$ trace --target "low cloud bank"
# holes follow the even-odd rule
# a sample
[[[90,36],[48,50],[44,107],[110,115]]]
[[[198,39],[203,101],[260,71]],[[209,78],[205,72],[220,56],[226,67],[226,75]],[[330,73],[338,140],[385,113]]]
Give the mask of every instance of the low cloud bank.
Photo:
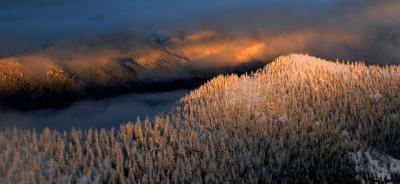
[[[0,20],[1,24],[0,35],[1,42],[0,47],[0,55],[16,55],[40,48],[44,43],[53,43],[59,40],[78,40],[108,34],[118,34],[122,32],[133,32],[143,38],[147,38],[155,33],[167,37],[178,37],[182,35],[205,30],[211,30],[216,31],[235,44],[241,44],[243,39],[259,42],[249,46],[258,51],[255,55],[259,57],[263,56],[269,59],[278,55],[294,52],[305,52],[330,59],[363,60],[369,63],[388,64],[400,62],[400,27],[400,2],[393,0],[374,1],[310,0],[298,2],[288,1],[255,1],[249,2],[240,0],[215,2],[210,0],[194,3],[181,0],[163,1],[146,1],[138,0],[134,1],[122,0],[114,2],[102,1],[73,1],[69,2],[59,1],[55,2],[44,0],[39,2],[17,1],[2,1]],[[242,58],[247,58],[245,53]]]
[[[91,127],[94,128],[107,128],[116,127],[120,124],[129,121],[135,121],[137,117],[143,119],[146,117],[153,118],[160,113],[170,111],[176,104],[181,97],[185,95],[187,91],[182,90],[168,92],[143,94],[131,94],[112,98],[104,99],[100,101],[86,101],[78,102],[67,108],[59,110],[43,110],[26,112],[12,111],[0,112],[0,129],[7,127],[30,128],[36,128],[40,130],[41,128],[48,127],[62,131],[74,128],[78,129],[81,128],[86,129]]]

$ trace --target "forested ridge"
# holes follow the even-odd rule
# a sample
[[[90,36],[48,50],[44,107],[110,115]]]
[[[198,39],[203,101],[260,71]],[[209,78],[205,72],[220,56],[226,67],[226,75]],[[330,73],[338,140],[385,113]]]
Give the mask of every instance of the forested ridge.
[[[251,74],[239,76],[235,75],[218,76],[184,97],[176,108],[153,119],[136,120],[112,129],[102,129],[74,130],[63,132],[47,129],[40,131],[14,128],[0,131],[0,183],[225,183],[337,183],[400,182],[400,89],[400,66],[369,66],[360,62],[354,63],[331,62],[305,55],[293,55],[280,57],[260,70]]]
[[[89,99],[98,99],[128,93],[155,92],[182,89],[192,89],[199,86],[216,75],[222,74],[247,72],[264,66],[265,62],[260,60],[258,56],[261,49],[258,42],[247,40],[235,40],[234,45],[232,39],[222,38],[216,32],[195,32],[195,33],[177,37],[161,37],[156,35],[148,38],[142,38],[132,34],[102,36],[82,41],[66,41],[52,44],[41,49],[12,57],[0,58],[0,109],[8,109],[29,110],[43,108],[59,108],[64,107],[75,101]]]

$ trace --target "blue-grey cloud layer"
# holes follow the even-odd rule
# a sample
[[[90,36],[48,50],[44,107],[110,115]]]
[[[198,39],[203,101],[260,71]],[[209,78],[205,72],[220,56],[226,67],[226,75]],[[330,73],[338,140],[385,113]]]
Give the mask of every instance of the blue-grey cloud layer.
[[[384,0],[380,1],[366,0],[305,0],[301,1],[283,0],[256,0],[252,1],[242,0],[204,0],[200,1],[176,0],[118,0],[114,1],[98,0],[54,0],[37,0],[33,1],[23,0],[0,0],[0,57],[4,56],[20,54],[47,44],[67,39],[77,40],[102,35],[123,32],[134,32],[140,35],[149,35],[155,32],[182,32],[205,28],[221,30],[238,34],[254,35],[265,34],[269,35],[290,34],[307,29],[317,31],[322,37],[329,38],[332,32],[340,32],[359,41],[349,44],[326,42],[327,39],[313,40],[318,48],[306,48],[303,52],[320,51],[309,53],[328,57],[337,57],[345,59],[360,59],[377,63],[400,63],[399,37],[400,13],[400,2],[396,0]],[[348,50],[339,53],[338,50]]]
[[[191,27],[208,26],[206,25],[215,26],[229,24],[237,24],[238,19],[253,15],[260,15],[265,16],[265,12],[286,7],[293,9],[306,6],[311,7],[315,6],[326,7],[333,2],[329,1],[315,1],[310,0],[293,3],[289,1],[259,0],[252,1],[238,0],[208,0],[198,1],[176,0],[119,0],[115,1],[95,0],[72,1],[58,0],[54,1],[46,0],[37,0],[33,1],[23,0],[4,0],[0,2],[0,55],[3,55],[34,46],[38,46],[61,39],[80,39],[85,37],[112,33],[117,32],[133,31],[137,33],[147,33],[162,30],[186,29]],[[286,17],[283,13],[281,17]]]

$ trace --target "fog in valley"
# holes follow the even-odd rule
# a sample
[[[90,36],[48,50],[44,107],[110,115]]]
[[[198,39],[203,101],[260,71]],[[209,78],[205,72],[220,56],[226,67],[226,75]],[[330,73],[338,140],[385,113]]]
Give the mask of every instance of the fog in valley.
[[[161,113],[166,112],[173,108],[177,105],[179,99],[184,96],[187,92],[186,90],[176,90],[178,91],[138,94],[129,94],[116,97],[103,99],[98,101],[90,100],[77,102],[66,108],[57,110],[53,109],[42,110],[26,112],[12,111],[0,112],[0,128],[10,127],[29,128],[34,128],[38,130],[47,127],[61,131],[74,129],[101,128],[111,128],[130,121],[136,121],[137,118],[144,119],[147,117],[152,120],[157,115]]]

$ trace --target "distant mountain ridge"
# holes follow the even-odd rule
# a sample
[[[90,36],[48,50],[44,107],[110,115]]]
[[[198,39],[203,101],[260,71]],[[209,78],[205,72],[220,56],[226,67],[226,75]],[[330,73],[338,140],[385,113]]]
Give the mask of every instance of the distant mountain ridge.
[[[225,52],[231,53],[234,49],[225,46],[227,42],[220,43],[222,39],[216,39],[217,32],[207,31],[181,37],[165,38],[154,36],[145,40],[130,34],[105,36],[81,42],[66,41],[47,46],[41,50],[19,56],[0,59],[0,106],[13,106],[17,108],[25,107],[29,109],[32,104],[51,107],[53,102],[56,106],[60,103],[71,101],[81,98],[94,98],[128,92],[139,92],[165,90],[180,88],[191,88],[218,74],[249,71],[261,66],[266,63],[258,60],[251,53],[240,58],[240,62],[232,58],[220,55]],[[217,49],[209,49],[210,44],[219,45]],[[222,62],[222,58],[227,60]]]

